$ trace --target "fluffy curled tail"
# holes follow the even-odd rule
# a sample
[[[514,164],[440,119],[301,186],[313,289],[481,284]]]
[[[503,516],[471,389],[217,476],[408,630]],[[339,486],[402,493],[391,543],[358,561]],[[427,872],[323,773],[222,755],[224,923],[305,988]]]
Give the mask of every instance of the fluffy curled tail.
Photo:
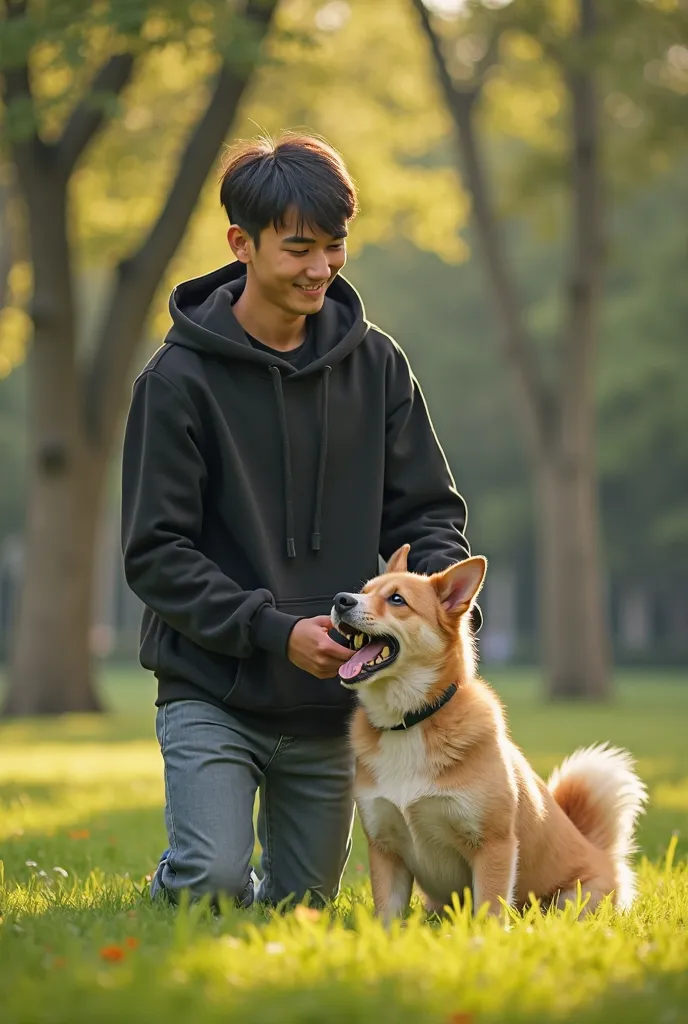
[[[634,770],[634,762],[629,752],[603,744],[577,750],[554,770],[547,784],[555,800],[569,818],[593,845],[611,855],[619,866],[623,864],[635,849],[634,835],[638,817],[643,811],[647,796],[647,789]]]

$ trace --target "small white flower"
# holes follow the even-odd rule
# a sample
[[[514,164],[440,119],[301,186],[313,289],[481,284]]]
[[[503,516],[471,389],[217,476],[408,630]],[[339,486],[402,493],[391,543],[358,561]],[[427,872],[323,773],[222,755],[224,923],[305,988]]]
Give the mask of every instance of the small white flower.
[[[34,868],[38,867],[37,862],[36,862],[32,860],[27,860],[25,863],[27,867]]]
[[[63,868],[59,866],[53,866],[52,872],[59,875],[64,878],[68,878],[68,871]]]

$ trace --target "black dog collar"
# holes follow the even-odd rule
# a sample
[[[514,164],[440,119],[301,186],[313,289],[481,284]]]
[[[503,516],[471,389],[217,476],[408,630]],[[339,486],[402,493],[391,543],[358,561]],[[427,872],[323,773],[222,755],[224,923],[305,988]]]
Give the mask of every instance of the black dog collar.
[[[452,683],[447,688],[437,703],[430,705],[428,704],[423,710],[405,715],[401,723],[390,728],[390,731],[397,731],[407,729],[425,720],[430,717],[444,706],[454,695],[458,688],[456,683]]]

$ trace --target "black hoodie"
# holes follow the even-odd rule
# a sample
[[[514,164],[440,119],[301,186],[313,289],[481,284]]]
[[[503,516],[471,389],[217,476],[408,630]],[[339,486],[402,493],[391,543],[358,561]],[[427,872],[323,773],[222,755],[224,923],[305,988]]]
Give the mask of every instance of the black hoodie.
[[[293,665],[285,656],[290,633],[298,618],[329,614],[336,591],[356,591],[378,571],[378,552],[386,559],[403,543],[411,543],[409,569],[435,572],[470,554],[464,534],[466,512],[432,428],[421,392],[398,345],[366,321],[358,294],[341,276],[331,283],[322,310],[309,320],[313,360],[300,369],[278,354],[252,345],[231,310],[245,283],[245,267],[236,263],[176,287],[169,302],[173,325],[165,341],[136,380],[125,433],[122,484],[122,539],[127,582],[144,604],[140,663],[158,676],[158,704],[183,698],[204,700],[246,716],[267,730],[296,735],[343,734],[353,697],[336,679],[320,680]]]

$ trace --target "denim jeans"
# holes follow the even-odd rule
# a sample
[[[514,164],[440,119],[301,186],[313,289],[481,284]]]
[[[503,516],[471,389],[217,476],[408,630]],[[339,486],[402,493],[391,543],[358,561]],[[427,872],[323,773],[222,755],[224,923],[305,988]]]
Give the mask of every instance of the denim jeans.
[[[244,907],[255,900],[274,904],[290,896],[300,901],[308,890],[313,903],[326,901],[336,896],[350,851],[353,816],[353,758],[347,738],[300,738],[263,733],[222,709],[202,701],[180,700],[158,708],[156,728],[164,763],[166,804],[165,815],[169,847],[162,857],[150,888],[153,899],[164,894],[174,903],[183,889],[193,897],[226,895]],[[258,836],[262,849],[260,882],[250,866],[254,845],[254,803],[259,791]]]

